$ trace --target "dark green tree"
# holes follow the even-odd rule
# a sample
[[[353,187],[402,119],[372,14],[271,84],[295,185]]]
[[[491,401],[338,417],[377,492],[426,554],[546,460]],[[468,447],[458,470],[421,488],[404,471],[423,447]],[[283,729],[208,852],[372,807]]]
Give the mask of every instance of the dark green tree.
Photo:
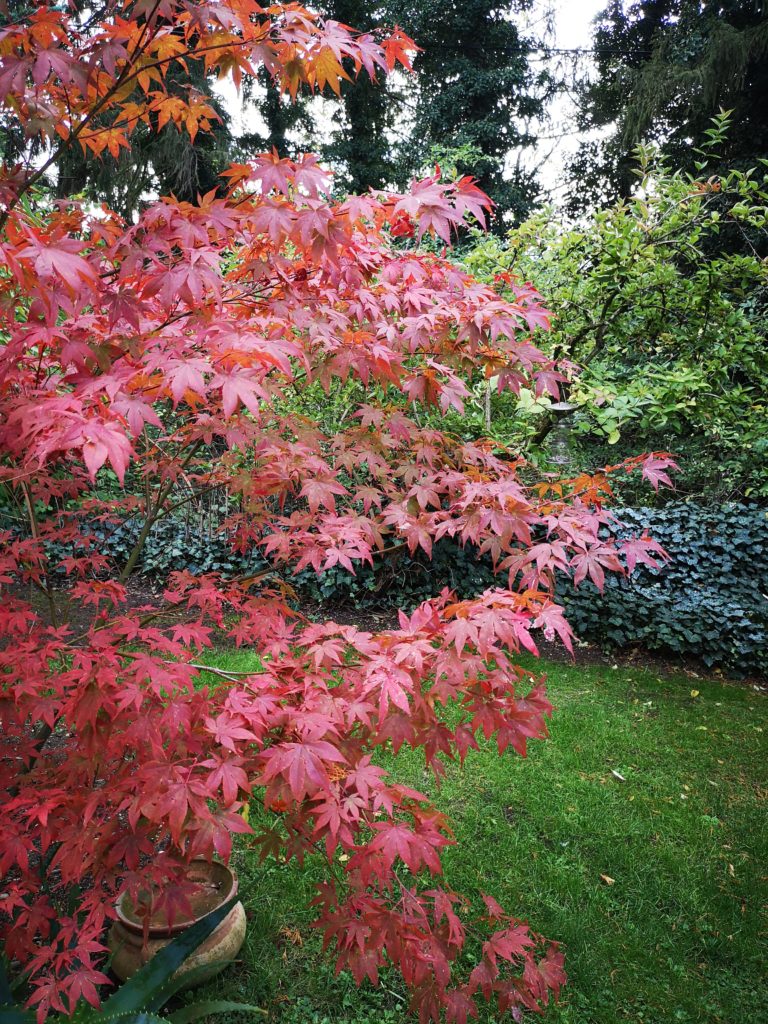
[[[380,73],[374,82],[366,76],[342,84],[341,101],[333,116],[334,128],[333,137],[320,142],[320,148],[326,160],[337,172],[337,182],[340,188],[351,193],[365,192],[369,187],[380,188],[389,185],[404,184],[403,168],[397,158],[398,122],[402,121],[404,94],[410,84],[398,82]],[[383,26],[392,26],[396,22],[387,0],[377,4],[374,0],[326,0],[320,6],[326,17],[365,31],[375,31]]]
[[[501,3],[488,0],[422,0],[418,4],[399,0],[326,0],[320,6],[327,17],[370,31],[381,25],[401,27],[421,48],[414,61],[415,76],[399,75],[342,88],[341,104],[334,116],[335,136],[321,147],[326,158],[338,169],[340,186],[352,192],[390,184],[403,186],[435,156],[446,156],[459,173],[472,174],[498,205],[498,224],[507,213],[519,219],[529,211],[537,189],[532,175],[518,166],[504,173],[508,155],[533,145],[537,141],[525,125],[542,114],[549,85],[548,75],[532,70],[530,55],[535,42],[520,33],[514,18],[532,8],[533,0],[505,0]]]
[[[211,131],[200,131],[194,140],[170,122],[160,131],[154,126],[139,125],[131,138],[131,150],[123,150],[116,159],[107,152],[98,157],[74,147],[68,149],[60,163],[55,189],[59,198],[81,194],[104,202],[130,220],[150,195],[175,195],[178,200],[195,203],[200,196],[225,185],[219,174],[233,159],[234,141],[228,126],[228,115],[220,99],[214,96],[201,68],[196,77],[198,90],[219,117],[211,121]],[[175,84],[170,77],[166,82],[170,93]],[[193,73],[194,63],[188,61],[189,71]]]
[[[630,3],[613,0],[596,19],[594,42],[597,75],[582,88],[581,129],[612,129],[601,141],[585,143],[572,164],[572,178],[580,184],[572,206],[583,209],[597,200],[629,195],[634,183],[634,149],[641,141],[657,143],[676,166],[693,171],[697,147],[720,109],[732,110],[732,127],[723,156],[725,163],[747,165],[768,154],[768,14],[764,0],[646,0]]]
[[[414,63],[418,78],[411,116],[412,124],[402,154],[403,165],[410,170],[423,161],[430,147],[467,153],[456,161],[458,171],[475,175],[481,186],[497,203],[496,223],[500,226],[505,215],[518,220],[529,212],[537,190],[531,174],[520,168],[504,173],[508,154],[535,145],[535,138],[525,125],[542,114],[550,82],[546,72],[535,72],[529,59],[536,42],[522,34],[514,18],[532,8],[532,0],[461,0],[421,0],[417,4],[404,0],[385,0],[390,20],[400,25],[422,47]]]
[[[315,131],[315,125],[307,104],[308,97],[300,92],[293,101],[281,93],[270,74],[263,67],[258,70],[257,78],[260,95],[254,93],[253,82],[247,81],[244,85],[243,103],[258,109],[265,128],[243,134],[237,139],[237,150],[246,158],[257,153],[276,150],[281,157],[295,156],[303,147],[297,143],[297,137],[312,138]]]

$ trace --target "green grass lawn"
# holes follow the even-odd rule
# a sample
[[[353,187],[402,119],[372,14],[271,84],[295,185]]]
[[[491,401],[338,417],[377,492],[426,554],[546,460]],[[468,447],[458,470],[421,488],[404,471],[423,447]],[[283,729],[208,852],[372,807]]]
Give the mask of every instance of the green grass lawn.
[[[636,669],[544,664],[555,709],[550,740],[532,745],[528,758],[498,755],[489,747],[470,756],[463,770],[452,767],[435,799],[454,821],[458,843],[444,858],[448,883],[469,895],[485,890],[538,931],[564,944],[569,981],[560,1004],[544,1014],[546,1024],[615,1024],[619,1022],[738,1024],[768,1022],[768,986],[765,973],[766,904],[766,698],[751,689]],[[322,954],[307,905],[317,873],[259,861],[243,843],[235,860],[251,925],[240,962],[194,997],[224,995],[261,1005],[278,1024],[406,1021],[404,995],[393,974],[380,989],[356,989],[348,975],[334,976],[331,960]],[[389,764],[403,780],[435,793],[419,759],[409,754]],[[216,660],[221,667],[246,667],[248,655],[227,653]]]

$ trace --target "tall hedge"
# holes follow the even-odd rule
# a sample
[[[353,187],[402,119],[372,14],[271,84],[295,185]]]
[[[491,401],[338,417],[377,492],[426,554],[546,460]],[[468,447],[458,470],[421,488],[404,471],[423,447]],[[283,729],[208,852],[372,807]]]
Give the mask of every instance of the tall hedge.
[[[696,656],[706,664],[743,674],[768,673],[768,510],[738,503],[714,507],[680,502],[661,507],[618,510],[625,534],[648,531],[668,552],[672,560],[658,571],[639,565],[628,580],[609,576],[602,594],[588,581],[576,588],[563,585],[558,594],[578,637],[615,649],[635,645],[654,651]],[[496,583],[489,563],[477,559],[475,551],[444,540],[437,547],[432,561],[410,556],[404,547],[371,567],[361,566],[354,577],[338,566],[319,576],[309,569],[288,578],[297,589],[300,601],[346,602],[361,608],[409,608],[447,586],[464,598]],[[234,553],[223,536],[169,518],[153,528],[140,563],[145,574],[161,578],[176,569],[232,575],[265,568],[267,563],[255,549],[245,557]],[[122,557],[130,548],[141,525],[133,521],[96,541],[103,554]]]
[[[618,511],[627,533],[645,529],[664,546],[672,560],[660,571],[639,565],[629,579],[609,579],[602,595],[591,583],[584,583],[576,590],[563,587],[560,594],[575,632],[583,638],[616,647],[638,644],[650,650],[694,655],[710,666],[717,666],[743,673],[768,673],[768,510],[739,504],[705,507],[690,503],[672,503],[661,509],[639,508]]]

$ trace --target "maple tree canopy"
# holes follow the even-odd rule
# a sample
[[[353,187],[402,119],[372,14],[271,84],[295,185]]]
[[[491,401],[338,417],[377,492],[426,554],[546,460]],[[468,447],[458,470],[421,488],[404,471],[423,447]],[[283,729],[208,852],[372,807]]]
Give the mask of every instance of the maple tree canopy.
[[[467,1021],[478,999],[495,1000],[499,1012],[541,1008],[563,982],[562,953],[487,897],[474,912],[463,896],[424,877],[441,875],[440,851],[452,841],[448,822],[422,794],[400,784],[375,762],[381,748],[418,747],[437,776],[484,738],[524,755],[529,739],[545,737],[549,706],[543,683],[515,664],[516,651],[536,651],[534,630],[570,643],[570,630],[551,594],[556,571],[601,584],[605,573],[661,554],[649,538],[619,543],[602,540],[609,472],[640,471],[657,486],[670,462],[664,454],[638,458],[594,476],[532,484],[530,467],[489,441],[466,443],[423,424],[418,407],[462,410],[471,383],[495,376],[501,389],[529,386],[556,396],[561,373],[531,342],[531,330],[548,322],[538,294],[522,281],[509,302],[418,242],[427,235],[449,244],[465,222],[485,223],[491,204],[470,179],[414,181],[410,192],[333,199],[330,176],[311,155],[294,161],[265,153],[227,170],[224,189],[190,206],[167,196],[149,204],[134,225],[73,200],[52,201],[44,184],[68,146],[117,157],[138,124],[196,134],[208,130],[215,112],[193,91],[168,93],[167,77],[183,78],[188,57],[238,84],[264,65],[283,91],[339,89],[340,80],[408,66],[413,44],[399,31],[359,34],[292,3],[262,7],[251,0],[109,0],[95,8],[47,4],[0,29],[0,118],[22,140],[19,159],[0,173],[2,345],[0,349],[0,481],[17,514],[0,550],[0,866],[6,955],[28,974],[30,999],[41,1021],[50,1010],[71,1013],[79,999],[98,1005],[107,926],[118,894],[156,883],[170,913],[185,897],[183,867],[191,857],[230,857],[233,832],[281,861],[320,855],[336,868],[315,898],[318,922],[341,967],[373,982],[386,962],[399,968],[422,1020]],[[476,545],[499,569],[499,586],[463,603],[445,591],[379,634],[303,618],[272,578],[170,577],[159,606],[134,607],[125,589],[153,523],[218,487],[230,495],[226,532],[242,551],[257,546],[276,564],[350,570],[396,543],[428,553],[442,536]],[[356,380],[362,404],[333,434],[284,410],[287,394]],[[259,671],[202,673],[215,635],[256,652]],[[136,544],[122,567],[105,558],[94,535],[137,521]],[[111,468],[123,488],[119,500],[102,498],[98,483]],[[258,795],[265,808],[255,829],[241,812]]]

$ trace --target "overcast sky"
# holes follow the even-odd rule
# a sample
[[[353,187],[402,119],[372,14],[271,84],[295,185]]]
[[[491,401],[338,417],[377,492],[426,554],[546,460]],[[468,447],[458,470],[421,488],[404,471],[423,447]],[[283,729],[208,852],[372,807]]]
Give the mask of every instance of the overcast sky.
[[[574,125],[575,106],[572,99],[564,94],[553,103],[550,111],[551,123],[541,129],[542,138],[532,154],[526,156],[526,165],[538,167],[538,178],[544,190],[549,191],[554,202],[563,197],[564,190],[563,173],[568,157],[575,152],[579,141]],[[553,47],[566,50],[588,49],[592,42],[592,21],[599,12],[607,6],[607,0],[556,0]],[[580,56],[580,68],[584,71],[587,58]],[[560,59],[568,66],[569,56],[564,54]],[[559,139],[550,139],[546,136],[562,134]]]
[[[559,47],[587,47],[591,41],[591,22],[600,10],[607,6],[606,0],[557,0],[556,29]]]

